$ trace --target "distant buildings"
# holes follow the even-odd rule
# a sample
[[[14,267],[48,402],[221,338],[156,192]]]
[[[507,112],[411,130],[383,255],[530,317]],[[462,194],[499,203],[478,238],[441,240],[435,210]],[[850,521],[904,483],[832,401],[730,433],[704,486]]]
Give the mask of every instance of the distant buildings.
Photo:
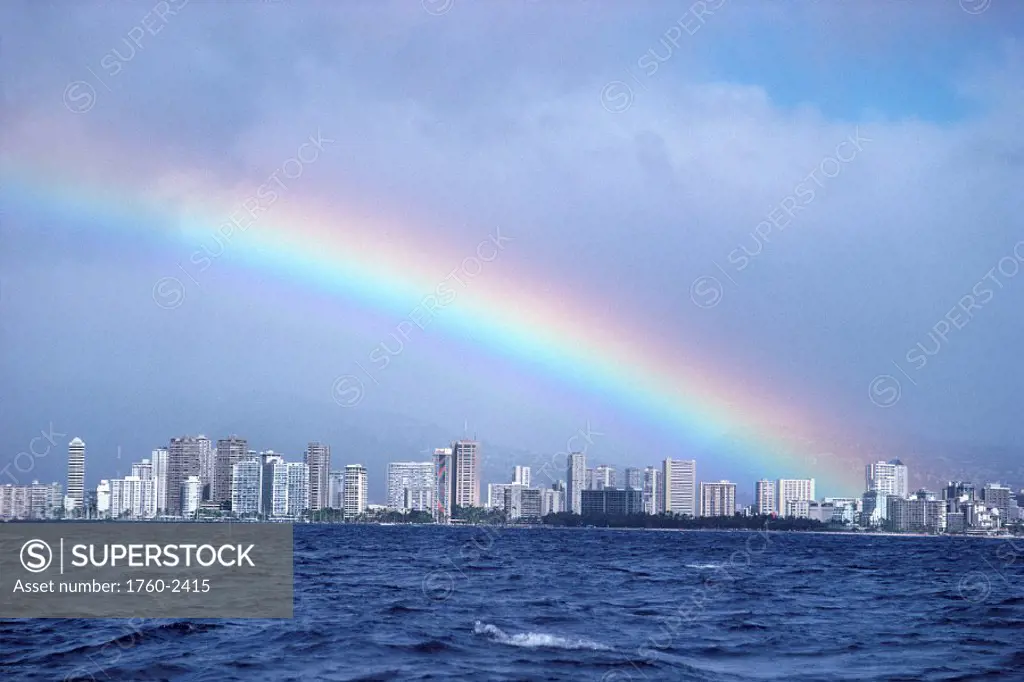
[[[69,443],[68,452],[66,506],[66,512],[68,516],[84,516],[84,503],[85,497],[84,493],[85,467],[85,444],[80,438],[76,437]]]
[[[63,489],[60,483],[41,484],[34,480],[30,486],[4,484],[0,486],[0,521],[21,520],[42,520],[58,518],[63,511],[65,501]]]
[[[153,476],[156,482],[156,507],[158,515],[166,514],[168,509],[168,450],[165,448],[154,448],[151,453],[151,460],[153,468]]]
[[[261,453],[262,469],[262,506],[261,513],[267,517],[283,517],[288,515],[288,472],[286,463],[283,457],[270,450]]]
[[[328,489],[329,507],[332,509],[343,509],[343,494],[344,470],[331,470],[328,475]]]
[[[530,488],[531,482],[531,472],[530,467],[524,466],[514,466],[513,471],[512,482],[516,484],[520,484]]]
[[[430,461],[424,462],[390,462],[387,467],[387,509],[402,511],[430,511],[433,506],[433,499],[435,490],[434,469],[434,463]]]
[[[330,446],[316,441],[308,442],[305,454],[305,463],[308,467],[309,475],[308,487],[309,491],[309,509],[316,511],[330,507],[331,503],[329,480],[331,468],[331,453]]]
[[[719,482],[702,482],[700,497],[700,515],[704,517],[727,516],[734,516],[736,512],[736,484],[724,480]]]
[[[694,518],[697,514],[696,460],[679,460],[668,458],[663,461],[664,510],[668,513],[688,515]]]
[[[599,465],[593,469],[592,482],[591,489],[596,490],[602,490],[606,488],[616,488],[616,473],[614,468],[608,465]]]
[[[887,496],[887,511],[885,525],[888,530],[899,532],[917,532],[938,533],[945,530],[946,524],[945,504],[943,500],[937,499],[933,493],[925,490],[920,490],[912,497],[908,499],[895,496]]]
[[[343,486],[343,509],[345,517],[356,517],[366,512],[368,501],[368,481],[366,468],[360,464],[350,464],[345,466]]]
[[[755,506],[757,514],[766,516],[777,513],[776,498],[776,482],[766,479],[761,479],[755,483]]]
[[[566,476],[567,484],[567,511],[580,515],[582,511],[582,492],[587,488],[586,475],[586,458],[584,453],[575,452],[568,455]]]
[[[306,510],[310,509],[310,473],[309,466],[304,462],[286,462],[287,489],[286,516],[293,518],[300,518]]]

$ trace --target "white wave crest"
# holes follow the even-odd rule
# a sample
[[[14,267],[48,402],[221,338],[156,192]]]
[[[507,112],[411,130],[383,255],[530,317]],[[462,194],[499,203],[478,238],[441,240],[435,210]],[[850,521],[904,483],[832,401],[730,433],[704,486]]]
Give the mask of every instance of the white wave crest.
[[[697,569],[707,569],[722,568],[724,564],[712,562],[706,563],[699,563],[685,564],[686,568]]]
[[[528,632],[509,635],[495,625],[475,621],[474,634],[483,635],[498,643],[527,648],[551,648],[571,650],[610,650],[610,647],[585,639],[567,638],[549,634]]]

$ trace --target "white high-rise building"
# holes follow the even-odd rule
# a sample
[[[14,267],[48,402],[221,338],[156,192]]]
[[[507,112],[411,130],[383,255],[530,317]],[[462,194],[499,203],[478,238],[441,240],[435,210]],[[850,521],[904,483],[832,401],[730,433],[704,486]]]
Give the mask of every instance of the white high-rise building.
[[[132,477],[137,477],[141,481],[138,508],[133,507],[132,514],[133,518],[152,518],[157,515],[158,505],[158,487],[159,483],[155,476],[155,468],[152,462],[146,458],[141,461],[132,465]]]
[[[343,509],[346,517],[353,517],[361,515],[366,511],[368,494],[368,481],[366,468],[360,464],[345,465],[343,489]]]
[[[403,511],[424,511],[428,512],[432,510],[435,484],[434,475],[434,464],[431,460],[423,462],[389,462],[387,473],[387,507],[392,510]]]
[[[304,512],[310,508],[310,493],[309,489],[310,479],[309,466],[303,462],[287,462],[286,466],[287,474],[287,502],[286,511],[287,515],[293,518],[300,518]]]
[[[76,437],[69,443],[68,456],[66,499],[70,501],[70,506],[66,510],[67,516],[84,516],[85,445],[81,439]]]
[[[263,486],[262,495],[262,502],[263,506],[262,513],[269,517],[283,517],[288,515],[288,471],[284,458],[270,451],[266,451],[261,454],[263,466],[262,482]]]
[[[329,507],[332,509],[343,509],[344,503],[343,493],[344,479],[344,471],[331,471],[328,475],[328,487]]]
[[[718,482],[701,482],[701,517],[727,516],[734,516],[736,509],[735,502],[736,484],[725,480]]]
[[[893,459],[888,462],[880,461],[866,465],[865,472],[865,490],[870,491],[874,490],[890,496],[909,498],[909,479],[907,466],[898,459]]]
[[[121,479],[113,479],[109,481],[109,517],[114,518],[127,518],[136,520],[151,518],[156,515],[156,506],[155,481],[151,478],[144,478],[132,474]],[[97,513],[99,513],[99,487],[97,493]]]
[[[755,483],[755,507],[757,514],[767,516],[777,512],[776,501],[776,486],[775,482],[767,479],[761,479]]]
[[[585,454],[577,452],[569,454],[567,461],[567,493],[566,510],[577,515],[582,514],[582,491],[587,489],[587,471]]]
[[[679,460],[668,458],[663,461],[663,469],[662,473],[664,492],[664,508],[667,513],[688,515],[692,517],[696,517],[697,511],[696,460]]]
[[[260,460],[256,458],[247,458],[233,466],[231,481],[232,488],[231,495],[232,513],[237,516],[252,516],[262,513],[262,484],[263,466]]]
[[[512,483],[519,484],[529,487],[531,483],[531,471],[529,466],[514,466],[513,469]]]
[[[233,435],[225,439],[221,439],[217,441],[214,457],[214,464],[213,481],[211,491],[211,500],[220,503],[232,500],[232,478],[235,465],[248,458],[248,443],[246,439]]]
[[[168,487],[167,483],[168,471],[168,452],[166,448],[154,448],[151,454],[151,460],[153,468],[153,477],[156,482],[156,506],[159,514],[166,514],[168,506]]]
[[[781,517],[794,516],[799,517],[805,513],[806,505],[792,505],[798,502],[809,502],[815,500],[815,479],[778,479],[776,493],[776,506]]]
[[[480,507],[480,449],[478,441],[461,440],[451,443],[452,455],[452,467],[453,505],[461,507]]]
[[[564,495],[563,491],[552,488],[541,488],[541,516],[565,511],[564,506]]]
[[[197,438],[199,449],[199,475],[201,482],[201,500],[208,500],[212,499],[212,494],[216,476],[216,451],[211,440],[200,434]]]
[[[96,505],[97,515],[101,518],[105,518],[110,516],[111,500],[111,486],[109,480],[104,479],[99,482],[96,491],[97,504]]]
[[[195,514],[199,508],[202,498],[202,492],[203,486],[202,479],[198,476],[188,476],[180,485],[180,502],[181,516],[185,517],[189,517]]]
[[[0,519],[5,521],[12,520],[23,520],[29,518],[30,510],[30,488],[26,486],[17,486],[9,484],[0,485]]]
[[[305,456],[305,461],[309,468],[309,507],[313,512],[330,507],[331,503],[329,481],[331,462],[331,453],[329,445],[314,441],[308,443]]]
[[[607,465],[599,465],[593,469],[592,489],[597,490],[602,490],[608,488],[614,488],[616,485],[616,473],[614,467]]]
[[[646,467],[643,473],[643,501],[645,513],[652,515],[656,515],[664,512],[664,488],[661,477],[662,472],[654,467]]]
[[[494,509],[504,509],[505,492],[512,483],[493,483],[488,485],[487,507]]]

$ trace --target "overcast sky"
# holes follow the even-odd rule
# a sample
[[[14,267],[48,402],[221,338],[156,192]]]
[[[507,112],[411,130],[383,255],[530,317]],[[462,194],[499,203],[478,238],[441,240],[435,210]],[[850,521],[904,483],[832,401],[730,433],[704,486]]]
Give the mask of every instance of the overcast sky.
[[[619,399],[495,351],[468,331],[439,327],[422,333],[352,409],[332,400],[332,382],[364,357],[402,318],[393,311],[249,262],[239,250],[224,257],[173,311],[154,304],[153,285],[196,251],[195,241],[151,239],[151,226],[117,229],[46,207],[44,169],[61,169],[62,184],[100,182],[129,206],[141,187],[175,202],[230,187],[249,192],[313,134],[332,140],[289,192],[288,207],[325,206],[345,216],[365,216],[369,238],[423,255],[469,252],[498,225],[514,240],[479,281],[497,313],[516,281],[565,304],[567,320],[602,319],[700,362],[702,381],[719,381],[814,426],[813,435],[776,424],[824,460],[834,448],[904,458],[919,475],[960,449],[991,447],[1021,463],[1020,406],[1024,241],[1020,216],[1024,182],[1024,7],[1011,0],[937,0],[910,2],[703,2],[521,1],[72,3],[25,0],[1,5],[4,210],[0,237],[0,467],[53,425],[58,455],[36,458],[21,479],[63,480],[66,443],[76,434],[88,443],[90,486],[178,434],[247,435],[252,447],[298,456],[311,438],[331,441],[336,466],[359,461],[371,467],[371,493],[381,502],[384,462],[420,458],[435,440],[469,431],[497,448],[553,454],[586,425],[601,433],[589,456],[621,465],[654,465],[667,456],[697,456],[700,479],[733,478],[746,490],[757,477],[800,474],[690,444],[685,434]],[[38,202],[15,196],[12,186],[44,189]],[[765,414],[736,409],[735,429]]]

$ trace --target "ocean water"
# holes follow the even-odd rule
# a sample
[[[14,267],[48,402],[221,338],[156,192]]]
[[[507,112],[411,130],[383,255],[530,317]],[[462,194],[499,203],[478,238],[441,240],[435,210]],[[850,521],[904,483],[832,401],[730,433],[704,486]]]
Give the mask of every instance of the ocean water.
[[[716,680],[741,682],[775,680],[1024,680],[1024,541],[831,535],[772,532],[723,532],[305,525],[295,527],[295,618],[289,621],[75,620],[0,621],[0,680],[333,680]]]

